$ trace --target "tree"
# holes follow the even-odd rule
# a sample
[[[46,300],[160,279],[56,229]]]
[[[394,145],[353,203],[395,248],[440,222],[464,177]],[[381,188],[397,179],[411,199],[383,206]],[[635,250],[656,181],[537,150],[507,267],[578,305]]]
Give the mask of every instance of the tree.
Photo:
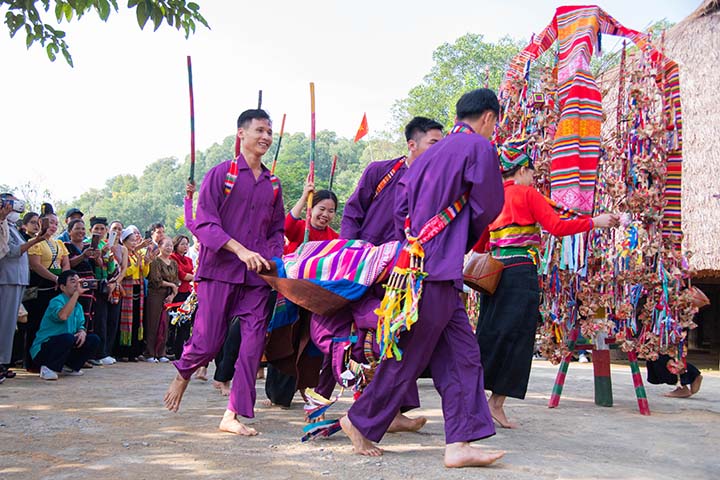
[[[486,86],[495,90],[499,88],[505,69],[510,60],[525,46],[525,42],[518,41],[505,36],[496,43],[487,42],[482,35],[469,33],[459,38],[454,43],[445,43],[436,49],[432,55],[435,63],[430,72],[424,78],[422,83],[412,88],[406,98],[395,102],[393,109],[393,113],[397,128],[401,129],[413,116],[420,115],[432,118],[449,127],[453,125],[455,113],[455,103],[462,94],[469,90]]]
[[[73,63],[65,37],[65,32],[56,28],[63,20],[70,22],[75,16],[78,20],[91,10],[95,10],[102,21],[107,21],[112,11],[118,12],[118,0],[0,0],[0,10],[6,9],[4,22],[9,30],[10,37],[14,37],[24,27],[26,38],[26,45],[28,49],[36,42],[45,47],[49,59],[54,62],[58,53],[62,54],[68,64],[72,67]],[[183,29],[186,37],[195,32],[197,22],[209,28],[207,22],[200,13],[198,4],[184,0],[128,0],[126,8],[135,9],[138,24],[142,30],[150,19],[156,31],[164,21],[178,30]],[[56,22],[55,26],[45,23],[42,12],[48,13],[52,7]]]

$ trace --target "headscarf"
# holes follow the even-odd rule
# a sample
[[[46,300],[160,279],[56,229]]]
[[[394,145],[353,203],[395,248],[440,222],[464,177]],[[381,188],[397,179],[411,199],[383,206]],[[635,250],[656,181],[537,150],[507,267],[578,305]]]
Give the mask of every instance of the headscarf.
[[[129,225],[129,226],[122,230],[120,237],[121,241],[125,242],[125,239],[131,235],[135,234],[135,232],[137,229],[137,227],[133,225]]]
[[[519,139],[517,140],[508,140],[499,148],[499,161],[501,173],[505,174],[518,169],[523,166],[533,168],[533,163],[531,158],[527,152],[527,139]]]

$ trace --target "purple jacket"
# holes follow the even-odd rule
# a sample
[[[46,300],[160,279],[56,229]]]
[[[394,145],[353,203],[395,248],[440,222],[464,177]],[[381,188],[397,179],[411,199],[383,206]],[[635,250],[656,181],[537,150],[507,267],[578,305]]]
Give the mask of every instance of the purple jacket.
[[[395,210],[396,188],[400,180],[408,169],[405,164],[399,169],[377,197],[373,199],[377,186],[393,167],[402,157],[394,159],[370,163],[363,173],[356,189],[347,201],[344,208],[340,234],[340,238],[349,239],[361,239],[376,245],[400,239],[396,235],[393,216]]]
[[[223,247],[231,238],[268,259],[282,256],[284,241],[284,211],[281,188],[274,194],[268,168],[262,167],[263,171],[257,180],[241,153],[238,159],[238,176],[230,194],[226,197],[224,193],[224,184],[231,161],[226,161],[212,168],[206,175],[202,182],[193,231],[202,245],[196,276],[200,279],[211,279],[235,284],[264,285],[264,281],[252,272],[248,273],[245,264],[239,260],[237,256]]]
[[[464,255],[477,241],[485,229],[501,211],[504,203],[503,183],[499,169],[496,150],[488,140],[478,134],[454,133],[433,145],[417,159],[400,181],[397,193],[397,207],[395,211],[395,225],[397,234],[403,236],[405,217],[409,211],[411,223],[411,234],[416,235],[427,221],[462,197],[465,192],[469,192],[469,200],[460,213],[452,222],[425,245],[425,267],[429,281],[455,281],[457,287],[461,288]]]

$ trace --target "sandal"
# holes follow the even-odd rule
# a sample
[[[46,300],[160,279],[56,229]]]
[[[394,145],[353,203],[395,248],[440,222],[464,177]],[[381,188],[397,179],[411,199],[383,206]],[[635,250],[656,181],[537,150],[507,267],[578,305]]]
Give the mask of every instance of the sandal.
[[[4,366],[0,366],[0,376],[3,378],[13,378],[16,376],[16,372],[13,371],[3,365]]]

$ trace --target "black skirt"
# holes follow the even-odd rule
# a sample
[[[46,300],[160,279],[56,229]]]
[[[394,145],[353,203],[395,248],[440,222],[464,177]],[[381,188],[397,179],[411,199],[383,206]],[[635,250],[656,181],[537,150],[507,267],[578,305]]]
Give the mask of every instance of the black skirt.
[[[478,323],[476,333],[481,355],[481,361],[484,371],[484,387],[496,394],[521,399],[525,398],[531,367],[536,331],[540,318],[539,307],[540,295],[539,290],[537,268],[529,258],[516,257],[501,260],[506,266],[493,296],[482,295]]]

